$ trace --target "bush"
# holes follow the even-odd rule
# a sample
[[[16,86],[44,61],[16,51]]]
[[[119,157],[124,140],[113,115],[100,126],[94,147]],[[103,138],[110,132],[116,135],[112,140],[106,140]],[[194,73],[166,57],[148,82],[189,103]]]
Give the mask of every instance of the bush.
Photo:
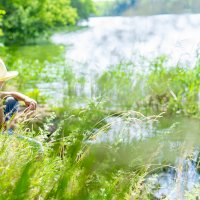
[[[77,13],[75,9],[71,7],[70,0],[59,0],[55,1],[45,0],[33,0],[35,1],[29,0],[11,0],[3,1],[5,0],[0,0],[0,6],[6,11],[6,15],[4,15],[3,20],[2,27],[4,35],[5,44],[17,44],[32,43],[32,39],[33,40],[44,34],[46,34],[48,29],[54,26],[63,25],[75,25],[77,18]]]

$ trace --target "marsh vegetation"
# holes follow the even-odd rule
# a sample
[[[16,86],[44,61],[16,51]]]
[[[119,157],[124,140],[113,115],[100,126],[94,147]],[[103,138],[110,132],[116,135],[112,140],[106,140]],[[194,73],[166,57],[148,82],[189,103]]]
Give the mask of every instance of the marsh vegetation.
[[[143,37],[139,35],[141,28],[137,23],[139,32],[131,28],[127,29],[130,23],[135,25],[136,19],[116,18],[111,31],[109,18],[93,18],[84,28],[74,32],[62,31],[53,35],[51,42],[43,41],[34,45],[14,46],[3,46],[0,50],[1,56],[10,70],[19,70],[19,76],[7,83],[6,89],[18,90],[37,100],[39,104],[39,111],[34,119],[20,122],[14,136],[0,135],[0,182],[0,199],[80,199],[87,200],[106,199],[192,199],[199,198],[199,133],[200,123],[199,91],[200,83],[199,78],[200,66],[199,49],[195,48],[190,60],[176,60],[177,55],[171,55],[166,51],[161,52],[160,48],[166,50],[167,44],[159,46],[159,39],[155,55],[150,54],[140,55],[133,53],[127,56],[132,44],[138,47],[142,39],[141,51],[147,45],[156,40],[158,34],[163,33],[162,37],[168,41],[172,41],[161,31],[152,31],[153,26],[149,26]],[[174,23],[170,25],[176,16],[167,16],[147,17],[146,21],[151,22],[157,20],[161,23],[168,21],[168,27],[174,27]],[[187,21],[196,35],[196,30],[187,19],[198,21],[198,15],[177,17],[177,25],[181,21]],[[124,24],[124,29],[118,32],[119,24]],[[105,25],[103,31],[101,25],[101,19]],[[122,49],[119,41],[123,41],[124,46]],[[177,29],[176,37],[181,30]],[[109,26],[105,26],[108,19]],[[106,37],[108,32],[111,37]],[[188,36],[186,31],[184,36]],[[107,59],[106,55],[112,59]]]

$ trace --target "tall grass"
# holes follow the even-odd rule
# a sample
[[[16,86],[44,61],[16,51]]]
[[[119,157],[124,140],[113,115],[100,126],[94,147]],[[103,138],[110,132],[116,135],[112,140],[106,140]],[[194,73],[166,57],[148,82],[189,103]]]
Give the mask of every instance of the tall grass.
[[[156,199],[155,192],[161,187],[153,180],[154,174],[159,174],[165,172],[172,167],[177,187],[182,184],[181,174],[185,172],[185,168],[184,159],[176,165],[177,157],[181,156],[192,161],[192,155],[194,143],[189,146],[185,142],[172,146],[173,142],[181,140],[176,133],[181,131],[175,125],[161,131],[158,127],[161,116],[146,117],[140,113],[131,111],[109,116],[103,112],[101,117],[95,113],[99,113],[102,107],[98,104],[91,104],[82,111],[72,110],[68,113],[63,113],[63,120],[57,120],[55,115],[47,119],[47,122],[40,128],[40,132],[24,129],[24,125],[17,128],[14,136],[1,135],[0,140],[0,182],[1,180],[0,195],[0,199],[85,199],[90,200],[103,199],[107,200],[112,199]],[[117,137],[113,137],[109,140],[106,136],[114,133]],[[179,195],[183,195],[188,190],[184,190],[177,193]],[[187,192],[186,195],[191,197],[191,193]],[[38,141],[42,146],[42,152],[40,145],[38,148]],[[123,121],[119,124],[119,117]],[[52,125],[56,126],[52,131]],[[147,133],[141,137],[143,132]],[[195,193],[197,190],[191,191]],[[119,125],[119,128],[114,129]]]
[[[141,198],[141,194],[145,198],[151,194],[146,192],[145,184],[145,179],[150,171],[154,168],[152,162],[157,162],[157,166],[162,164],[156,161],[159,149],[152,146],[146,147],[147,155],[138,154],[145,146],[147,141],[143,138],[138,141],[129,139],[126,143],[119,138],[112,141],[105,141],[99,142],[96,137],[104,136],[101,134],[108,134],[114,122],[108,122],[104,116],[100,119],[94,113],[100,108],[90,104],[87,109],[78,113],[74,112],[73,115],[65,113],[65,118],[57,124],[57,128],[50,132],[50,128],[56,117],[52,117],[40,130],[39,135],[30,130],[26,132],[20,125],[16,130],[16,135],[12,136],[4,135],[0,136],[0,155],[1,153],[0,176],[1,183],[0,192],[1,199],[107,199],[134,199]],[[129,137],[129,133],[128,128],[125,132],[125,127],[143,125],[149,127],[151,123],[156,123],[157,117],[148,118],[135,112],[121,114],[125,126],[120,128],[124,133],[123,138]],[[43,145],[43,153],[28,140],[21,136],[26,136],[33,137]],[[152,135],[148,138],[149,144],[156,138]]]
[[[167,171],[172,168],[178,186],[181,180],[176,179],[182,172],[184,163],[179,163],[177,168],[177,157],[184,156],[185,160],[199,144],[198,121],[190,123],[189,117],[181,124],[188,124],[178,130],[177,125],[171,126],[175,121],[165,123],[164,119],[157,118],[161,112],[165,112],[168,117],[175,115],[199,118],[199,75],[200,65],[199,60],[194,68],[177,65],[169,69],[166,56],[161,56],[148,62],[149,70],[138,68],[136,63],[130,62],[123,62],[111,67],[97,78],[94,82],[92,96],[87,96],[84,92],[85,77],[78,77],[71,67],[63,59],[63,47],[53,47],[46,58],[40,57],[33,46],[34,54],[30,56],[25,46],[19,51],[15,48],[10,55],[5,49],[4,56],[11,69],[17,69],[21,75],[7,86],[11,88],[14,86],[39,101],[39,104],[46,103],[50,110],[55,111],[56,115],[48,116],[46,121],[39,122],[39,127],[32,129],[32,125],[18,126],[15,136],[1,135],[0,140],[0,199],[85,199],[89,200],[104,199],[155,199],[155,193],[160,187],[159,183],[151,181],[152,175]],[[138,112],[129,111],[136,110],[154,117],[146,117]],[[192,193],[183,191],[188,198],[192,198]],[[198,183],[192,192],[198,195]],[[47,92],[42,88],[47,83]],[[59,57],[53,56],[55,52]],[[48,105],[52,104],[53,108]],[[31,127],[28,131],[27,127]]]
[[[153,114],[162,112],[166,112],[169,114],[178,114],[186,116],[194,116],[199,117],[199,85],[200,87],[199,77],[200,63],[198,59],[194,68],[178,64],[175,66],[169,66],[167,56],[161,56],[151,61],[146,61],[148,64],[148,70],[146,70],[141,67],[136,67],[135,63],[128,62],[124,62],[112,67],[99,78],[97,84],[98,87],[97,94],[103,97],[107,102],[107,109],[113,108],[116,110],[126,110],[131,109],[140,111],[147,114]]]

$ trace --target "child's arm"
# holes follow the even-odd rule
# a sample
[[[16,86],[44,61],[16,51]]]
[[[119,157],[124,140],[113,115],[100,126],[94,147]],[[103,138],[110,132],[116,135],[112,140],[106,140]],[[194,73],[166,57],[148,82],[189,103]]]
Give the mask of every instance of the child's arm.
[[[37,102],[36,101],[21,93],[17,92],[0,92],[0,98],[2,99],[7,96],[11,96],[13,97],[19,101],[23,101],[28,108],[29,106],[31,110],[35,110],[37,106]]]

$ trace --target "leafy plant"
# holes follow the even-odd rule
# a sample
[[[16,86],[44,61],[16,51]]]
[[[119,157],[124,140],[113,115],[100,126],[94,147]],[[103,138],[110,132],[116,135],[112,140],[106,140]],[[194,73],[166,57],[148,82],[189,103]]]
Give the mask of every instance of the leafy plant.
[[[62,25],[62,26],[69,25],[75,25],[78,16],[75,9],[70,6],[70,0],[61,0],[57,1],[43,0],[41,1],[37,0],[33,1],[31,0],[25,1],[11,0],[6,1],[0,1],[0,6],[7,12],[3,17],[2,27],[4,34],[4,38],[5,44],[19,44],[32,43],[34,39],[38,38],[42,35],[47,35],[47,30],[55,26]]]

